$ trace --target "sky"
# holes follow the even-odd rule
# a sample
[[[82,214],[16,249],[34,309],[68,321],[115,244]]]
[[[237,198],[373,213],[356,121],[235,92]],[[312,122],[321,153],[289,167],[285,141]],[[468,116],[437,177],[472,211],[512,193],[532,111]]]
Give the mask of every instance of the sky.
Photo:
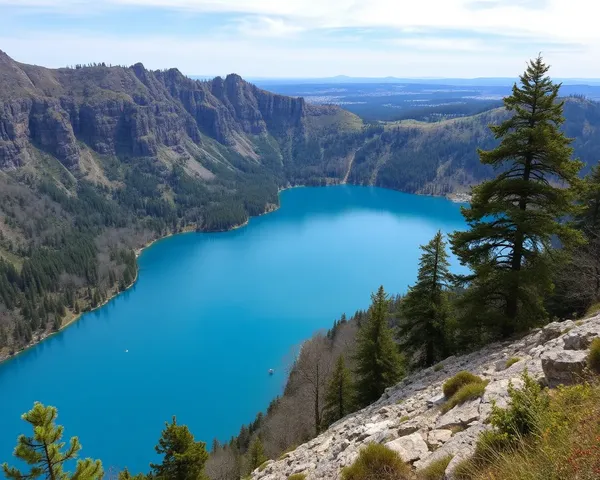
[[[95,62],[129,65],[139,62],[152,69],[176,67],[188,75],[222,75],[234,72],[246,77],[326,77],[340,75],[367,77],[514,77],[523,71],[527,60],[541,52],[552,68],[553,77],[600,78],[600,0],[211,0],[0,0],[0,49],[18,61],[53,67]]]

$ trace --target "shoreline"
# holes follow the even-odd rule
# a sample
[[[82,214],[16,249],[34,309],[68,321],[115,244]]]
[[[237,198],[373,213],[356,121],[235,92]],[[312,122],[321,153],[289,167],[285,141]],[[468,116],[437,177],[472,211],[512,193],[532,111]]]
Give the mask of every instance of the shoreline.
[[[93,308],[75,315],[60,327],[58,331],[43,332],[34,340],[13,354],[0,354],[0,366],[5,363],[15,358],[49,338],[61,332],[78,321],[85,314],[90,313],[101,308],[117,297],[121,294],[127,291],[135,285],[139,277],[139,265],[138,263],[135,277],[131,283],[124,289],[119,291],[118,288],[112,294],[108,295],[105,301]],[[134,249],[136,260],[140,257],[144,250],[150,247],[157,242],[176,235],[190,233],[224,233],[242,228],[247,226],[252,218],[263,216],[279,210],[281,206],[280,200],[278,204],[266,204],[265,211],[257,215],[249,216],[247,220],[240,224],[232,226],[227,229],[211,231],[198,231],[195,225],[188,225],[178,232],[171,232],[165,235],[152,239],[145,244],[139,247]],[[432,195],[428,194],[424,196],[444,198],[455,203],[461,203],[470,201],[470,194],[456,193],[458,194],[436,195]],[[280,192],[296,188],[306,188],[306,185],[290,185],[278,189],[278,199]],[[340,183],[338,184],[325,185],[324,187],[340,185],[348,185]],[[401,190],[390,189],[383,187],[376,187],[399,192]],[[313,186],[320,188],[321,186]]]

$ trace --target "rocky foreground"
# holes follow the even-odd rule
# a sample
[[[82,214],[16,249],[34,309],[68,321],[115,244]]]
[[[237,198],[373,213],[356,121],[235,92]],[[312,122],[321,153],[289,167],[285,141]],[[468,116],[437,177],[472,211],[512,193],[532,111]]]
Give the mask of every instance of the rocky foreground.
[[[361,448],[372,442],[382,443],[399,453],[404,460],[411,463],[418,470],[437,460],[450,455],[454,456],[446,471],[447,478],[452,480],[454,467],[463,459],[472,454],[479,434],[490,427],[486,423],[494,401],[500,406],[505,406],[508,398],[507,388],[511,380],[516,387],[521,383],[520,377],[525,368],[535,378],[551,387],[575,383],[582,378],[586,365],[587,350],[592,340],[600,335],[600,315],[577,322],[569,321],[550,324],[513,343],[507,342],[490,345],[479,351],[465,356],[448,358],[439,366],[429,368],[408,377],[395,386],[388,389],[378,402],[337,422],[321,435],[275,461],[270,461],[253,472],[251,478],[255,480],[284,480],[294,473],[304,473],[307,480],[339,479],[342,468],[350,464],[356,459]],[[467,370],[489,381],[483,397],[457,406],[443,415],[439,407],[445,401],[441,387],[446,380],[461,370]]]

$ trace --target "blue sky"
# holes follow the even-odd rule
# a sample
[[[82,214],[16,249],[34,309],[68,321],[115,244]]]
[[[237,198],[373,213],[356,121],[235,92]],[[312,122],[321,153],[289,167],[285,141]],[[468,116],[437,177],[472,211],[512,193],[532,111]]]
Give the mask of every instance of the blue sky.
[[[140,61],[151,69],[176,67],[188,75],[220,75],[235,72],[247,77],[320,77],[338,75],[364,76],[449,77],[514,76],[523,70],[526,60],[541,51],[553,67],[552,74],[557,77],[600,77],[600,29],[596,25],[600,7],[594,0],[218,0],[0,0],[0,48],[19,61],[55,67],[78,63],[99,62],[128,65]]]

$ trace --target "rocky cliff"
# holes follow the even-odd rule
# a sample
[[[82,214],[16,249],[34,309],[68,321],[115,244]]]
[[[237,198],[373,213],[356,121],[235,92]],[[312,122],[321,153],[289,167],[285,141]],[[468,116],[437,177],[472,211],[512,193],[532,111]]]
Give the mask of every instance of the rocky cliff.
[[[244,143],[243,137],[265,135],[303,137],[311,116],[353,116],[339,108],[307,106],[303,99],[275,95],[255,87],[235,74],[205,82],[188,79],[177,70],[149,71],[140,63],[128,68],[98,65],[75,68],[50,69],[18,63],[0,50],[0,168],[13,169],[28,162],[27,146],[29,142],[56,157],[68,169],[77,169],[80,152],[79,142],[83,142],[101,155],[155,156],[161,146],[174,147],[189,140],[200,146],[206,136],[249,157],[256,156]]]
[[[600,315],[577,322],[568,321],[550,324],[513,343],[498,343],[466,356],[448,358],[440,364],[444,367],[433,367],[409,376],[396,386],[389,388],[378,402],[337,422],[321,435],[275,461],[270,461],[252,473],[253,480],[284,480],[294,473],[305,473],[307,480],[338,480],[343,467],[353,463],[362,448],[372,442],[381,443],[396,451],[417,470],[449,455],[453,457],[446,471],[446,477],[452,480],[455,466],[473,453],[476,441],[480,433],[491,427],[486,423],[494,401],[500,408],[507,405],[509,381],[517,387],[521,384],[520,374],[526,369],[531,376],[552,387],[561,384],[571,384],[581,380],[586,364],[587,350],[592,340],[600,335]],[[488,381],[483,397],[457,406],[445,413],[439,408],[445,399],[442,390],[443,383],[461,370],[468,370]],[[508,359],[519,359],[513,365],[507,363]]]

